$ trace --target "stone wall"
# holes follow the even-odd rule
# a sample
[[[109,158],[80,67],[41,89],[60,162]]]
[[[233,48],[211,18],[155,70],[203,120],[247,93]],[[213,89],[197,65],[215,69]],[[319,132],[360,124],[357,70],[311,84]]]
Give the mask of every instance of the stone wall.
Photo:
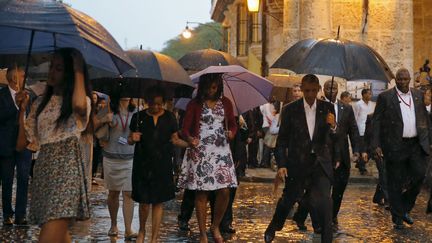
[[[417,72],[424,63],[425,59],[432,59],[432,0],[413,0],[413,9],[414,31],[414,68]]]

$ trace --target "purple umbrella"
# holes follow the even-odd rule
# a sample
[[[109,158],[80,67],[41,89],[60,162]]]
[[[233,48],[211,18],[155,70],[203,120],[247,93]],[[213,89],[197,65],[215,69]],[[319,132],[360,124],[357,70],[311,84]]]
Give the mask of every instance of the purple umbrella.
[[[231,65],[227,66],[211,66],[201,71],[190,76],[193,83],[199,83],[199,76],[209,73],[223,73],[222,77],[224,84],[224,96],[231,100],[234,106],[236,115],[242,114],[245,112],[263,104],[268,103],[268,101],[272,91],[273,85],[270,81],[238,65]]]

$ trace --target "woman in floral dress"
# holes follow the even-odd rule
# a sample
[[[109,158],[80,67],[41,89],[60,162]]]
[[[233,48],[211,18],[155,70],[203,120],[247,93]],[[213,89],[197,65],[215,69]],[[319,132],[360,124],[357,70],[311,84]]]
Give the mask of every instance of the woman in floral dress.
[[[81,135],[86,129],[90,119],[91,105],[91,93],[88,83],[85,66],[82,56],[79,52],[73,49],[68,48],[57,50],[52,59],[45,94],[34,102],[29,115],[25,123],[25,139],[29,143],[28,148],[33,151],[39,150],[39,155],[35,164],[30,190],[31,194],[30,211],[29,218],[31,223],[41,225],[41,230],[38,242],[71,242],[68,227],[71,221],[88,219],[90,214],[87,190],[85,167],[79,142]],[[20,136],[18,144],[26,143]]]
[[[223,242],[219,227],[221,221],[228,204],[229,198],[229,188],[237,187],[237,180],[232,156],[229,145],[229,140],[233,139],[237,131],[237,127],[233,111],[233,106],[229,99],[222,96],[223,92],[223,83],[221,74],[204,74],[200,79],[197,96],[189,102],[183,124],[182,135],[188,142],[190,146],[186,151],[179,180],[179,187],[196,191],[195,205],[197,212],[197,216],[200,232],[200,242],[207,242],[206,227],[206,219],[208,195],[209,191],[216,191],[215,213],[213,221],[210,229],[216,242]]]

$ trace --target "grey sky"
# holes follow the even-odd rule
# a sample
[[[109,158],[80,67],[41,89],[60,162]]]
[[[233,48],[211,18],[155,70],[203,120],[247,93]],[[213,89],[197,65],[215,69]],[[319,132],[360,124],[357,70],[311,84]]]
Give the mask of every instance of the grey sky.
[[[142,44],[144,49],[150,49],[160,51],[163,47],[165,42],[181,33],[185,26],[187,21],[198,22],[211,22],[210,15],[211,0],[105,0],[64,0],[64,2],[69,4],[74,8],[79,10],[89,15],[95,19],[105,27],[109,31],[122,47],[126,49],[135,48]],[[190,27],[197,27],[191,23]]]

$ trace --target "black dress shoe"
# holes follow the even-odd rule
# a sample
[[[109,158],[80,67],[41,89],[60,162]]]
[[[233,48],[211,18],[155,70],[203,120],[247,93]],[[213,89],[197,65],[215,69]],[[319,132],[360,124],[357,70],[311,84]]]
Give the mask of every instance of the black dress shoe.
[[[264,239],[265,243],[270,243],[274,240],[275,234],[275,230],[271,229],[273,228],[268,227],[265,232],[264,235]]]
[[[188,225],[188,222],[187,222],[180,220],[178,222],[179,229],[183,231],[189,231],[190,229]]]
[[[24,218],[16,218],[14,224],[18,226],[24,226],[28,225],[28,223],[26,219]]]
[[[408,213],[405,213],[402,218],[402,220],[408,224],[412,225],[414,222],[414,220],[410,217]]]
[[[223,234],[224,233],[232,234],[236,233],[236,231],[232,226],[228,226],[226,227],[221,227],[220,230]]]
[[[12,217],[8,217],[4,219],[3,222],[3,226],[12,226],[14,223],[14,221]]]
[[[307,231],[307,226],[303,223],[305,222],[301,222],[298,218],[299,215],[296,212],[293,216],[293,218],[292,218],[294,222],[295,222],[297,226],[300,231]]]
[[[403,223],[403,220],[400,218],[398,218],[394,219],[396,218],[393,219],[394,227],[393,225],[394,229],[399,230],[404,229],[405,227]]]

